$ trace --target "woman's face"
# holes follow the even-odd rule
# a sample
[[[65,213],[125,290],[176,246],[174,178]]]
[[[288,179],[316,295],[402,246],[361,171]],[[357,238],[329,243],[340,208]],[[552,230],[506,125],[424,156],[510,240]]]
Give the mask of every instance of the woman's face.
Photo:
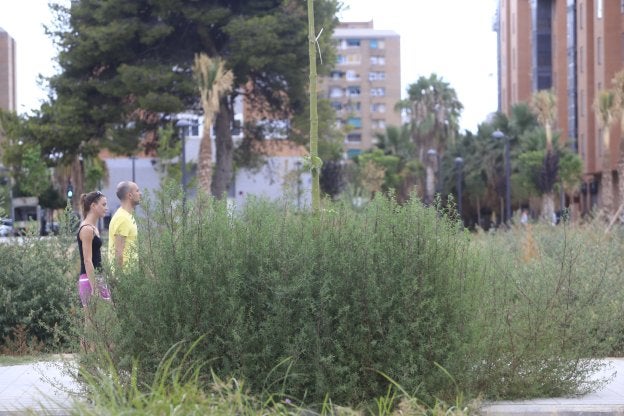
[[[103,197],[100,198],[95,202],[91,204],[91,211],[95,213],[97,217],[102,218],[106,215],[107,211],[107,201],[106,197],[101,196]]]

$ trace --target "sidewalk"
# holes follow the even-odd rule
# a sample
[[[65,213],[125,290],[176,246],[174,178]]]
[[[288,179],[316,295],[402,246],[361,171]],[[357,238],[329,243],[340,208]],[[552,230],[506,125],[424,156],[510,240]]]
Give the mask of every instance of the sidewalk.
[[[79,387],[68,373],[69,365],[58,360],[54,361],[0,367],[0,415],[44,414],[49,415],[68,415],[73,401],[73,393],[80,391]]]
[[[567,416],[580,415],[591,416],[624,415],[624,358],[607,359],[609,365],[598,374],[596,378],[608,378],[616,374],[604,387],[597,391],[583,396],[572,398],[560,398],[497,402],[484,405],[481,410],[483,416],[501,416],[505,415],[518,416],[525,415],[540,416],[563,415]]]
[[[67,372],[69,367],[60,361],[51,361],[28,364],[0,367],[0,416],[7,415],[37,414],[54,415],[68,415],[79,387]],[[559,398],[487,403],[481,409],[482,416],[501,416],[505,415],[516,416],[526,415],[539,416],[563,415],[567,416],[580,415],[591,416],[624,415],[624,358],[608,359],[610,365],[596,376],[602,378],[616,375],[599,391],[577,398]]]

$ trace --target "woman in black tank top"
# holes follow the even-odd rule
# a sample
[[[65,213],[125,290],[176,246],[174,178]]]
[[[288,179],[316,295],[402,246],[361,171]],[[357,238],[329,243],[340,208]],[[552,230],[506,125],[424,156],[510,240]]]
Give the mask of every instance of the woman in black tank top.
[[[77,236],[78,247],[80,256],[81,266],[78,288],[81,302],[86,311],[91,296],[95,294],[98,287],[96,280],[96,273],[101,270],[102,265],[101,252],[102,241],[96,225],[99,219],[104,217],[107,212],[107,199],[100,191],[95,191],[87,194],[82,194],[80,200],[83,217]],[[110,299],[107,289],[105,294],[101,289],[99,294],[104,298]]]

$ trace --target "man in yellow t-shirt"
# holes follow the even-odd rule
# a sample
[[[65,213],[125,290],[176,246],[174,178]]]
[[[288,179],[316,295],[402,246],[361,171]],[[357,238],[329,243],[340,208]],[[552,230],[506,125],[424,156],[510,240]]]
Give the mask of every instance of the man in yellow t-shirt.
[[[122,181],[117,186],[116,194],[120,201],[120,206],[112,217],[109,227],[108,251],[110,260],[112,265],[126,268],[128,264],[136,261],[136,248],[137,226],[133,216],[136,206],[140,204],[141,193],[136,183],[128,181]]]

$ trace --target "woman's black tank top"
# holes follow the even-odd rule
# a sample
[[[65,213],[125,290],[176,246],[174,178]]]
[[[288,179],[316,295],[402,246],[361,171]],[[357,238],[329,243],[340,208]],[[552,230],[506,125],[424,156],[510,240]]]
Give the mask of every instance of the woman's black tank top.
[[[102,263],[101,256],[101,252],[102,240],[98,235],[94,234],[94,237],[92,241],[92,261],[95,269],[101,269]],[[86,274],[86,268],[85,268],[82,244],[80,237],[80,230],[85,226],[93,227],[88,224],[84,224],[78,229],[77,239],[80,258],[81,264],[80,274]]]

